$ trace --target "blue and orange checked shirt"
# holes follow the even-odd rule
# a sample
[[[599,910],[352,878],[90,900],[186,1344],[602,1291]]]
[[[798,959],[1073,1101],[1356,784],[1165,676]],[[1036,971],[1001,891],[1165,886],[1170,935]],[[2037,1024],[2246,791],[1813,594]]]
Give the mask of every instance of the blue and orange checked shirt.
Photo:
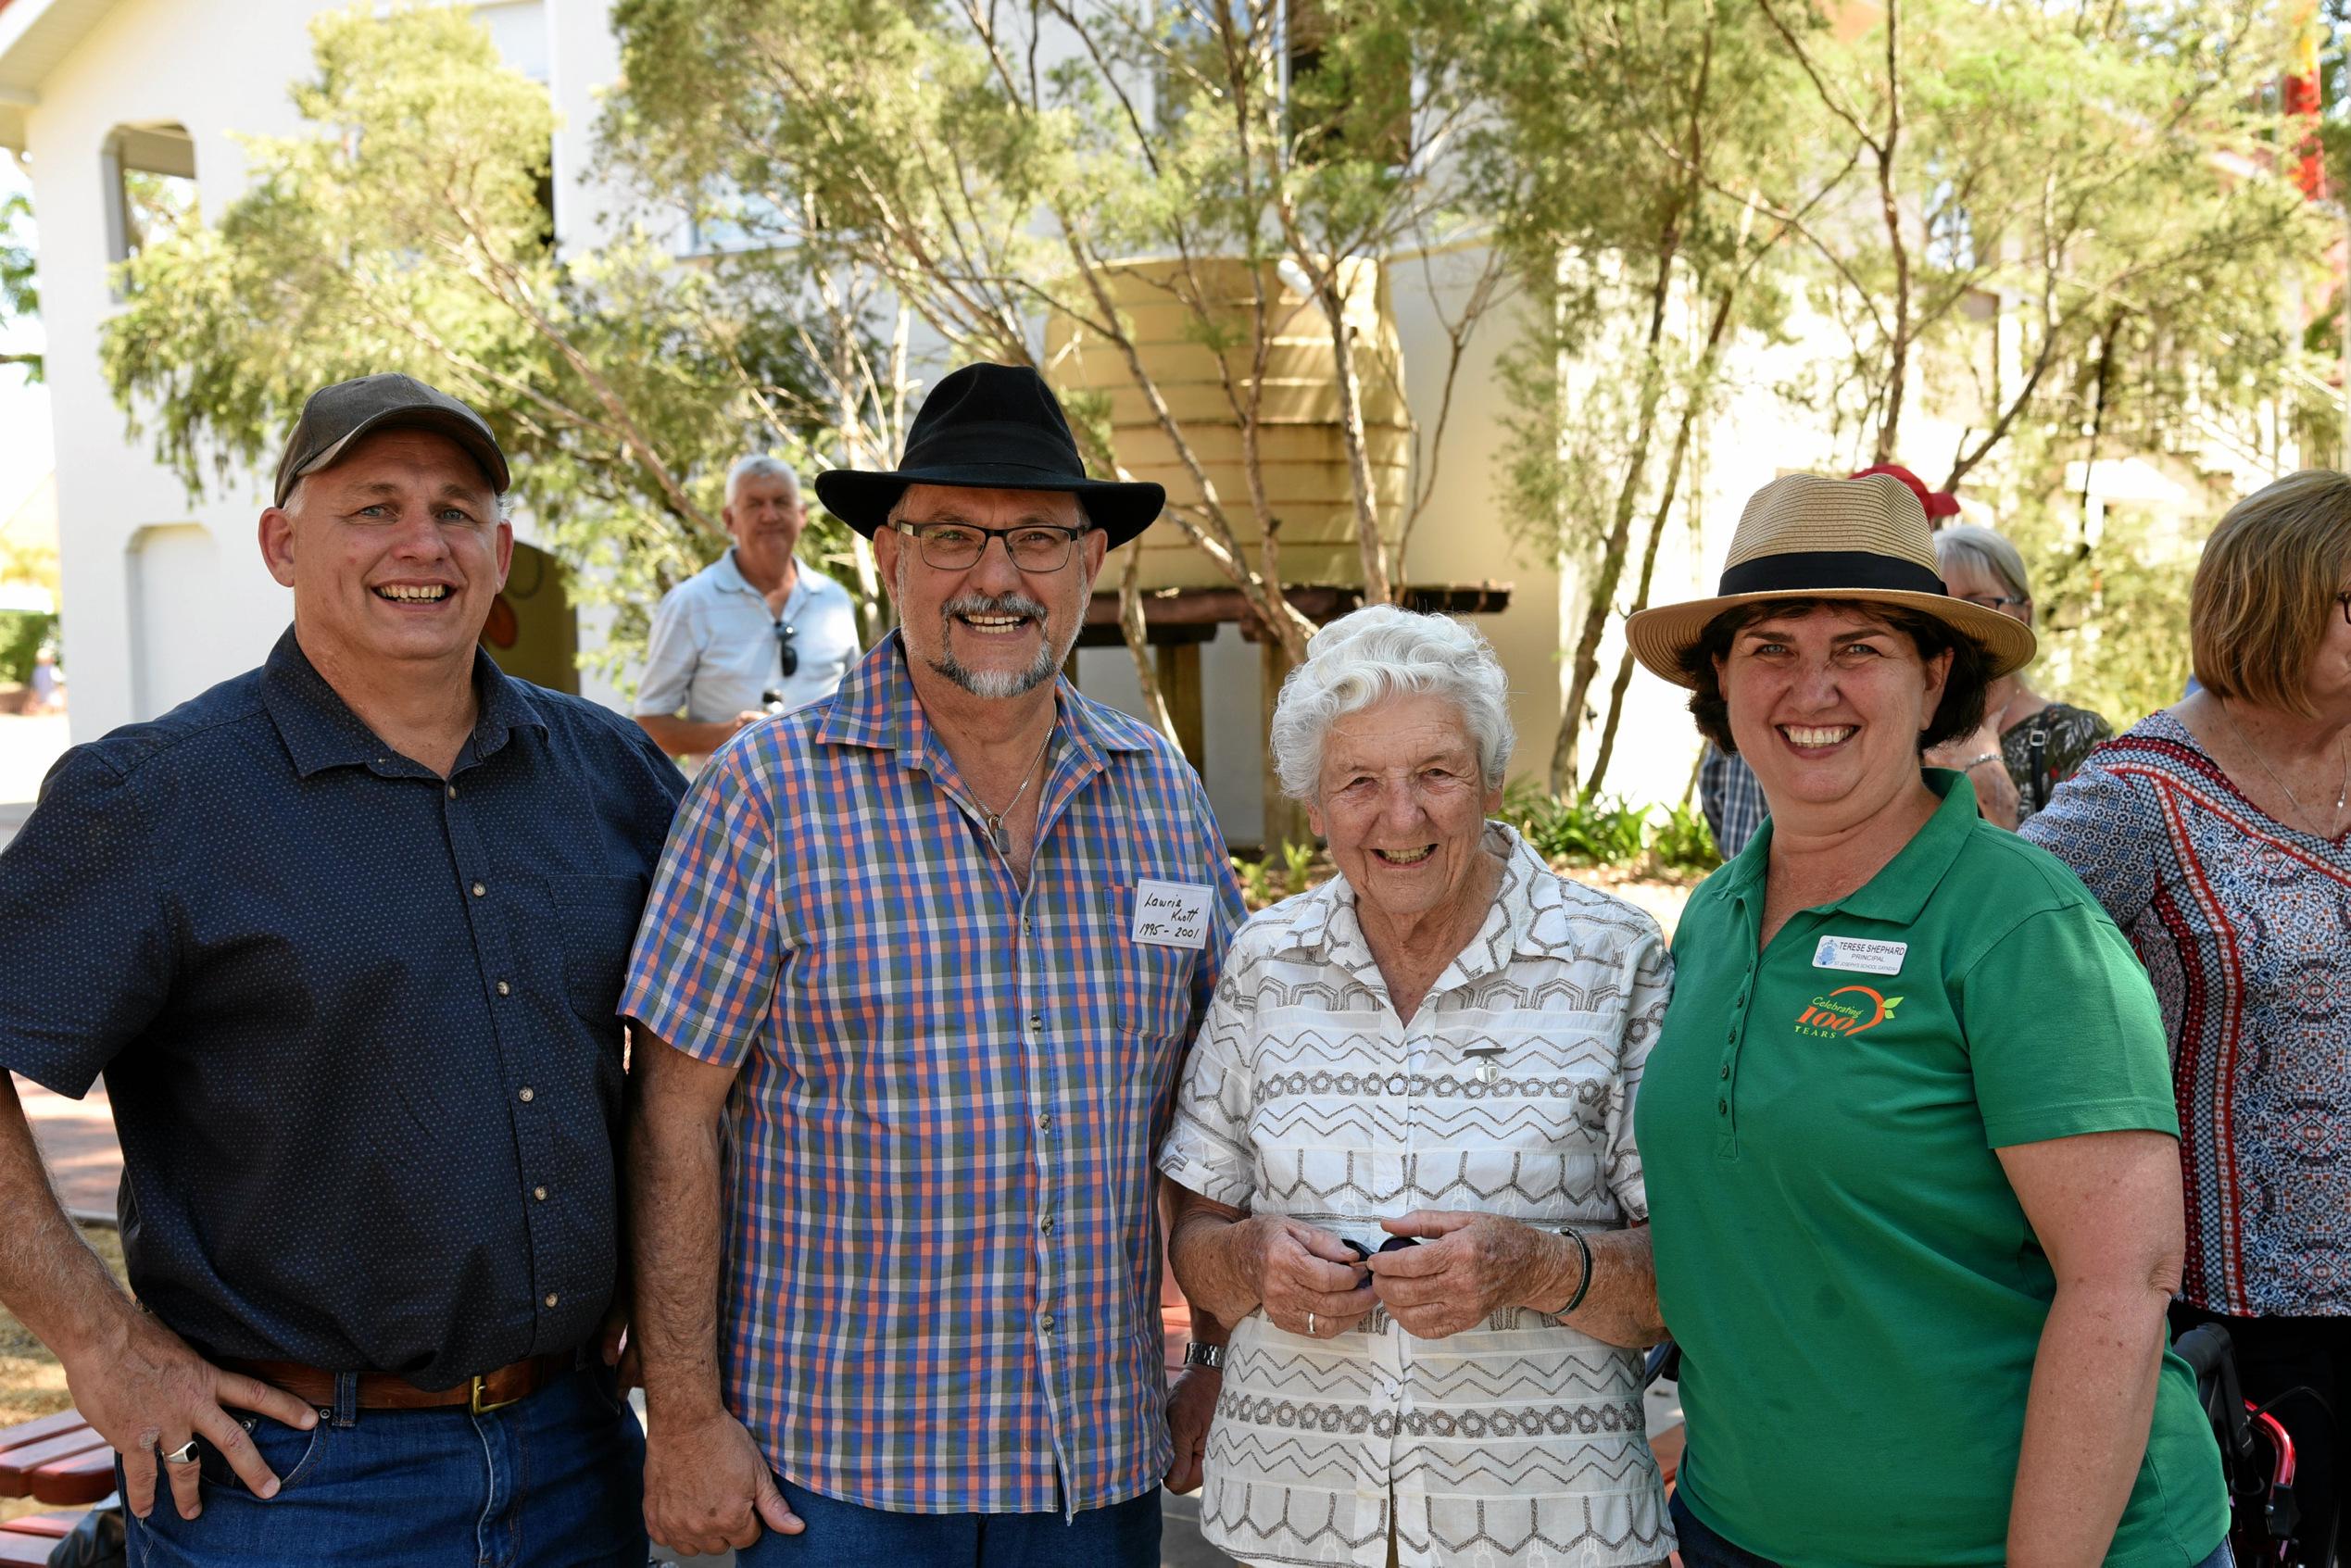
[[[906,1513],[1071,1512],[1127,1500],[1157,1486],[1166,1464],[1153,1160],[1188,1043],[1207,1006],[1242,900],[1203,787],[1177,752],[1150,730],[1060,684],[1058,721],[1043,766],[1037,845],[1025,893],[989,844],[977,803],[927,722],[892,634],[857,665],[834,696],[743,732],[700,773],[673,830],[633,958],[621,1011],[696,1059],[738,1067],[723,1191],[720,1348],[727,1400],[781,1474],[824,1496]],[[1132,939],[1138,883],[1191,884],[1209,906],[1204,943],[1193,949]]]

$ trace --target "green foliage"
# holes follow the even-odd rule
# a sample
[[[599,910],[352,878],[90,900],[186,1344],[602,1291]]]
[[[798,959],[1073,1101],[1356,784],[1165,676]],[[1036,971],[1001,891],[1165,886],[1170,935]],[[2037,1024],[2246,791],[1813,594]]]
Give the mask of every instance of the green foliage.
[[[1662,815],[1653,822],[1649,840],[1649,852],[1654,865],[1681,874],[1703,874],[1722,865],[1722,859],[1704,813],[1687,803],[1677,803],[1662,809]]]
[[[652,190],[745,220],[764,244],[823,249],[881,280],[956,356],[1036,362],[1040,319],[1056,356],[1085,355],[1139,389],[1163,371],[1132,350],[1142,330],[1111,302],[1126,257],[1163,258],[1190,266],[1157,279],[1162,333],[1223,354],[1229,381],[1206,410],[1174,396],[1173,438],[1207,449],[1260,421],[1264,387],[1251,381],[1259,356],[1301,343],[1301,312],[1360,326],[1345,290],[1365,262],[1445,254],[1502,204],[1476,180],[1505,165],[1465,154],[1484,121],[1479,82],[1520,34],[1520,9],[1457,0],[1326,0],[1289,11],[1266,0],[1112,0],[1025,7],[886,0],[622,0],[613,12],[626,86],[610,101],[604,130],[610,158]],[[1263,486],[1178,481],[1170,506],[1211,547],[1210,556],[1294,653],[1308,628],[1274,605],[1247,535],[1264,530]],[[1358,343],[1348,362],[1373,392],[1397,371],[1376,343]],[[1490,274],[1465,288],[1461,330],[1495,299]],[[1115,465],[1105,428],[1079,421],[1091,463]],[[1388,505],[1375,483],[1358,502],[1375,517]]]
[[[38,650],[53,643],[59,620],[55,614],[34,611],[0,611],[0,683],[22,684],[31,680]]]
[[[1234,856],[1231,862],[1242,886],[1246,905],[1255,910],[1306,891],[1331,874],[1331,868],[1316,846],[1311,843],[1294,843],[1282,845],[1253,862]]]
[[[2021,466],[1999,525],[2025,557],[2041,652],[2023,678],[2036,692],[2101,713],[2118,733],[2140,718],[2181,700],[2190,674],[2189,596],[2205,526],[2191,524],[2184,533],[2148,512],[2109,505],[2094,540],[2088,532],[2079,494],[2065,492],[2053,444],[2037,438],[2020,446]],[[2204,515],[2216,521],[2234,497],[2222,482],[2206,486]]]
[[[1564,858],[1578,865],[1627,865],[1638,860],[1644,849],[1649,809],[1606,796],[1554,796],[1524,780],[1506,790],[1502,813],[1546,859]]]
[[[35,316],[38,308],[30,196],[19,190],[0,197],[0,319]],[[0,365],[17,364],[31,382],[39,383],[43,378],[42,356],[32,353],[0,354]]]
[[[1521,781],[1506,789],[1500,815],[1548,860],[1565,859],[1577,866],[1603,866],[1688,875],[1708,872],[1722,863],[1703,815],[1686,804],[1660,807],[1635,805],[1617,797],[1595,794],[1555,796],[1530,781]]]
[[[1947,476],[1965,474],[2033,426],[2085,432],[2098,420],[2145,446],[2206,438],[2214,408],[2243,409],[2274,396],[2302,370],[2284,326],[2290,301],[2319,295],[2326,221],[2273,167],[2286,130],[2268,91],[2285,55],[2279,6],[2208,0],[2109,5],[1905,0],[1897,82],[1889,78],[1883,27],[1844,39],[1799,35],[1783,46],[1812,68],[1817,103],[1851,127],[1822,145],[1824,157],[1856,158],[1842,195],[1800,230],[1814,256],[1812,303],[1840,327],[1842,354],[1823,359],[1808,394],[1830,430],[1822,456],[1848,465],[1900,454],[1905,377],[1969,427]],[[1903,213],[1898,234],[1887,232],[1880,194]],[[1888,127],[1899,122],[1899,150],[1888,153]],[[1794,196],[1792,187],[1767,193],[1776,207]],[[1854,203],[1867,202],[1870,219],[1852,221]]]
[[[1729,295],[1733,303],[1729,338],[1769,337],[1784,314],[1794,248],[1744,204],[1759,186],[1792,182],[1813,128],[1793,67],[1779,55],[1754,0],[1646,0],[1603,7],[1574,0],[1541,0],[1528,14],[1534,45],[1496,60],[1489,83],[1495,108],[1493,128],[1474,148],[1498,165],[1482,183],[1499,189],[1515,176],[1518,199],[1497,208],[1497,236],[1527,290],[1526,321],[1504,357],[1503,373],[1514,393],[1503,462],[1521,533],[1539,546],[1600,566],[1617,512],[1656,482],[1631,460],[1661,421],[1712,398],[1710,379],[1698,373],[1707,306]]]
[[[124,307],[107,325],[102,366],[132,425],[191,489],[234,483],[271,456],[310,390],[347,376],[396,369],[442,387],[481,409],[516,461],[516,502],[570,566],[573,598],[617,608],[606,660],[615,670],[634,660],[651,605],[725,546],[717,518],[725,470],[745,451],[774,450],[805,470],[833,433],[810,360],[832,346],[789,269],[722,261],[685,267],[646,228],[623,226],[603,247],[559,259],[541,197],[555,124],[546,89],[502,64],[486,31],[461,9],[328,12],[312,21],[315,75],[295,87],[304,133],[246,142],[250,187],[213,228],[188,225],[151,239],[119,272]],[[815,552],[848,547],[836,529],[811,529]]]

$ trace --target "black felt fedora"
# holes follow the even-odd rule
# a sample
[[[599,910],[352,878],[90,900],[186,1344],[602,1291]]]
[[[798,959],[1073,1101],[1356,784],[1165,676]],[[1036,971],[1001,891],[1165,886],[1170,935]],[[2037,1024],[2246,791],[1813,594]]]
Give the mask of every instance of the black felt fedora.
[[[977,363],[958,369],[933,387],[915,417],[899,469],[887,471],[828,470],[814,480],[818,496],[828,510],[869,539],[885,524],[888,512],[910,484],[1070,493],[1081,497],[1089,519],[1113,546],[1125,543],[1151,523],[1164,508],[1164,488],[1156,483],[1100,481],[1089,478],[1060,404],[1042,377],[1030,368]]]

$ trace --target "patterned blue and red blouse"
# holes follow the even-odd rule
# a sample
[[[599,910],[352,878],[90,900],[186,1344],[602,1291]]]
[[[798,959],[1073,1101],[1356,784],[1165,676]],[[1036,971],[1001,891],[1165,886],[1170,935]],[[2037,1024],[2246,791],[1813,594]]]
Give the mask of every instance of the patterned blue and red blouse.
[[[2227,1315],[2351,1315],[2351,834],[2332,842],[2285,825],[2251,804],[2176,717],[2157,712],[2095,752],[2022,832],[2070,865],[2131,938],[2153,979],[2171,1042],[2187,1203],[2185,1300]],[[2066,997],[2048,997],[2051,1048],[2063,1048]]]

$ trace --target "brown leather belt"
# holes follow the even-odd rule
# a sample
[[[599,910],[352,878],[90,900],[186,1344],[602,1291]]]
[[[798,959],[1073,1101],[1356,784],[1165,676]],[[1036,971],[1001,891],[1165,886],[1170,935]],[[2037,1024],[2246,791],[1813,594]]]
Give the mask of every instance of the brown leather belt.
[[[562,1351],[513,1362],[446,1389],[426,1389],[395,1374],[364,1372],[358,1376],[357,1406],[371,1410],[417,1410],[463,1407],[477,1414],[514,1404],[573,1372],[582,1363],[576,1351]],[[336,1374],[298,1363],[274,1361],[229,1361],[226,1366],[291,1393],[307,1403],[327,1410],[334,1406]]]

